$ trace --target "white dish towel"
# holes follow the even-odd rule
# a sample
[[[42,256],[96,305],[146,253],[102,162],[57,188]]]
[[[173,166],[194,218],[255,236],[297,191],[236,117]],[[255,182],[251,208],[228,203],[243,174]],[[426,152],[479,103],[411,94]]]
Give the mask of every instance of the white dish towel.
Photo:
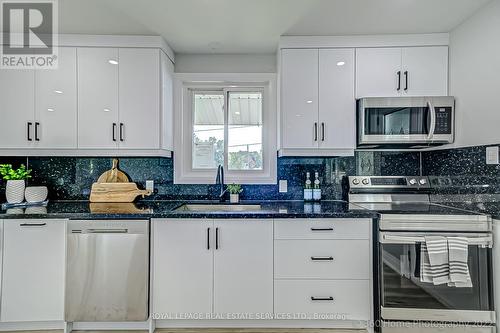
[[[467,238],[463,237],[447,237],[449,254],[449,263],[450,275],[449,273],[450,280],[448,284],[449,286],[460,287],[472,287],[472,284],[468,266],[468,242]]]
[[[430,265],[430,274],[432,278],[432,284],[437,285],[445,284],[450,282],[449,265],[449,256],[447,240],[444,236],[426,236],[425,239],[426,246]]]

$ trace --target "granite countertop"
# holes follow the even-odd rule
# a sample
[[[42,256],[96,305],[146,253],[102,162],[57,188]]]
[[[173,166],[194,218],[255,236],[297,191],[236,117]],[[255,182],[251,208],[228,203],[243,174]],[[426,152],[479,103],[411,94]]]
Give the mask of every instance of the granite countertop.
[[[473,202],[466,201],[462,202],[442,202],[438,203],[446,206],[456,208],[473,212],[478,213],[486,214],[491,216],[494,220],[500,220],[500,202]]]
[[[175,211],[175,209],[186,203],[193,204],[207,204],[219,202],[201,201],[144,201],[136,203],[119,204],[115,203],[104,204],[100,203],[90,203],[86,201],[50,201],[46,207],[31,207],[24,209],[13,209],[6,211],[0,211],[0,219],[44,218],[51,219],[134,219],[165,218],[378,218],[377,213],[366,210],[350,209],[348,202],[338,200],[324,201],[314,204],[301,201],[266,201],[262,202],[250,201],[244,201],[240,204],[260,204],[262,208],[258,211],[232,212],[211,212]]]

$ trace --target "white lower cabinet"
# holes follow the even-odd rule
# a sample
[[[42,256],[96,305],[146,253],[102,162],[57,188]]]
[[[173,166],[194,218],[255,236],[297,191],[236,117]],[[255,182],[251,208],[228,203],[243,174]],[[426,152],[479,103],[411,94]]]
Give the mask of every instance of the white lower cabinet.
[[[4,322],[35,321],[59,321],[64,319],[65,254],[65,234],[66,222],[61,220],[7,220],[4,224],[3,264],[1,308],[0,319]]]
[[[352,320],[369,320],[370,304],[369,300],[370,291],[369,280],[277,280],[275,283],[275,311],[277,314],[298,315],[306,315],[307,318],[296,317],[298,319]]]
[[[214,313],[252,313],[273,312],[273,255],[272,220],[246,219],[248,220],[172,219],[166,220],[158,219],[153,221],[153,283],[152,290],[154,319],[182,319],[183,315],[197,313],[205,314]]]

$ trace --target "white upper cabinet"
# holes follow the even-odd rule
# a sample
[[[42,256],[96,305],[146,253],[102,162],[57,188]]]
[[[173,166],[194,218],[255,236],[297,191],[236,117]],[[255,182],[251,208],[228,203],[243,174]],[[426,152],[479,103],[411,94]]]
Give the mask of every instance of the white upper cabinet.
[[[363,48],[356,50],[356,95],[358,98],[365,97],[378,97],[382,96],[387,97],[398,96],[402,89],[400,80],[402,76],[401,69],[401,48]]]
[[[45,148],[52,148],[73,149],[77,147],[77,85],[76,48],[64,47],[60,47],[58,53],[58,69],[35,70],[35,87],[36,95],[35,104],[36,118],[34,126],[36,132],[34,136],[36,147]]]
[[[78,142],[79,148],[94,149],[103,149],[118,148],[119,133],[118,114],[118,49],[114,48],[78,48]]]
[[[214,253],[214,312],[219,314],[232,313],[271,313],[273,309],[273,220],[216,220],[214,224],[216,233],[216,249]]]
[[[426,47],[386,48],[360,48],[356,50],[356,98],[369,97],[417,96],[442,96],[448,94],[448,47],[444,46]]]
[[[354,49],[320,49],[319,55],[319,147],[327,149],[354,149],[356,142],[355,118],[356,110],[356,103],[354,95],[355,64]]]
[[[119,141],[120,148],[133,149],[159,149],[160,147],[160,72],[160,51],[157,49],[129,49],[119,49]]]
[[[437,47],[414,47],[402,49],[402,67],[404,83],[402,82],[404,95],[411,96],[444,96],[448,95],[448,47],[442,46]]]
[[[162,99],[161,110],[161,149],[171,151],[173,151],[173,132],[172,128],[173,124],[173,81],[174,65],[166,55],[162,52],[160,52],[161,68],[161,86],[162,94],[161,101]]]
[[[34,101],[35,97],[34,88],[34,70],[0,69],[0,148],[28,148],[33,146],[34,140]]]
[[[281,151],[282,155],[309,154],[314,155],[321,151],[348,150],[353,150],[355,146],[355,110],[354,87],[354,49],[283,49],[281,63]]]
[[[318,107],[319,101],[318,78],[318,49],[287,49],[282,51],[281,66],[281,100],[282,148],[289,148],[308,149],[318,147]]]
[[[65,221],[47,220],[10,220],[4,224],[3,264],[2,285],[1,310],[0,316],[2,321],[6,322],[27,321],[62,321],[64,316],[65,255]]]

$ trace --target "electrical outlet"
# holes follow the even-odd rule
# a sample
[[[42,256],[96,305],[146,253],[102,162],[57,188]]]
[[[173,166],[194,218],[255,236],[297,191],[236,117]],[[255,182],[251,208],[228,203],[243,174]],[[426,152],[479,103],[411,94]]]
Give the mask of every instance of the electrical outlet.
[[[493,146],[489,147],[486,147],[486,164],[491,164],[496,165],[500,164],[499,159],[499,146]]]
[[[147,180],[146,183],[146,190],[150,190],[150,191],[154,192],[154,180]]]
[[[287,193],[287,180],[279,180],[279,193]]]

